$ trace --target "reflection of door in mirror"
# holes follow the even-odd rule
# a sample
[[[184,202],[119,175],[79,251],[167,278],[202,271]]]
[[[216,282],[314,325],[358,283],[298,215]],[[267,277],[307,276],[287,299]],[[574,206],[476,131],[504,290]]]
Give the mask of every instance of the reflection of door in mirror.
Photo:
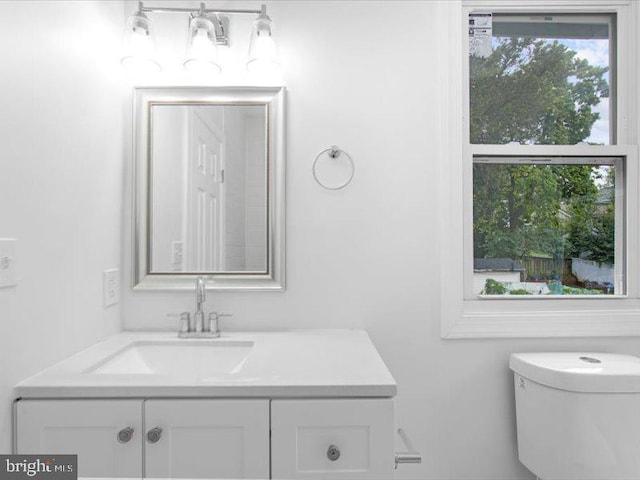
[[[189,111],[189,142],[187,193],[187,210],[184,229],[186,243],[182,258],[187,258],[186,271],[224,271],[224,174],[224,111],[220,109],[210,109],[199,107]],[[179,267],[174,262],[174,268]]]
[[[268,259],[266,123],[266,109],[264,105],[154,104],[151,110],[150,162],[151,246],[151,272],[266,272]]]

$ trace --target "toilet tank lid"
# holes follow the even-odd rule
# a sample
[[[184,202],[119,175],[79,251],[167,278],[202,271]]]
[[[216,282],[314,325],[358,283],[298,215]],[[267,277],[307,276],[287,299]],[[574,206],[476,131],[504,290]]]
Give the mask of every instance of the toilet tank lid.
[[[582,392],[610,392],[627,393],[640,392],[640,358],[628,355],[605,353],[583,352],[544,352],[542,353],[519,353],[511,355],[509,365],[511,370],[523,377],[537,383],[551,387],[569,391]]]

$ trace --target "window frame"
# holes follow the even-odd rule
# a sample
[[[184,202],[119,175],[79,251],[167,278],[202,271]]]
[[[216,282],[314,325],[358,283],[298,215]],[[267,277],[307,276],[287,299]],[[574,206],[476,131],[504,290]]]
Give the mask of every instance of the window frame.
[[[462,56],[461,63],[450,65],[441,79],[445,94],[441,96],[439,107],[443,120],[440,125],[441,184],[447,186],[446,205],[441,210],[441,247],[445,258],[454,260],[441,268],[441,285],[459,285],[462,277],[464,285],[462,289],[441,288],[441,334],[443,338],[594,336],[640,335],[640,297],[639,278],[640,268],[638,255],[640,206],[638,195],[640,184],[637,149],[637,93],[631,88],[637,76],[636,39],[634,27],[638,26],[638,8],[634,2],[625,0],[565,0],[561,1],[541,0],[459,0],[441,8],[449,22],[442,22],[443,35],[459,35],[440,55],[441,62]],[[626,246],[623,269],[626,275],[626,291],[624,295],[612,295],[559,298],[481,298],[470,294],[473,271],[473,240],[472,169],[474,156],[545,156],[624,157],[625,218],[624,241]],[[615,69],[611,82],[616,101],[611,113],[611,122],[616,129],[611,138],[612,145],[600,146],[576,145],[492,145],[470,144],[469,132],[469,55],[467,31],[468,14],[484,12],[498,13],[583,14],[616,14]]]

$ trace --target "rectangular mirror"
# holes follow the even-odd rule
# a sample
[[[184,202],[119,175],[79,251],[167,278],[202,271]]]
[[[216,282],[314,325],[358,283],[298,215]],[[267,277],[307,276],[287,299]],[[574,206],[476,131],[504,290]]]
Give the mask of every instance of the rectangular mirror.
[[[135,89],[134,110],[135,134],[134,289],[172,290],[193,288],[196,276],[205,276],[209,289],[284,289],[284,164],[282,142],[283,88],[183,87],[146,87]]]
[[[268,273],[267,203],[266,105],[192,105],[164,104],[151,104],[150,119],[151,128],[150,237],[151,273],[189,272],[194,273],[254,272]]]

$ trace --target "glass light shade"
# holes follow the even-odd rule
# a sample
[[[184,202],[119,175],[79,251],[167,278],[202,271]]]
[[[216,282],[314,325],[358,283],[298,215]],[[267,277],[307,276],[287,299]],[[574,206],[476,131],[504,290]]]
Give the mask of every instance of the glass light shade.
[[[254,23],[251,34],[248,59],[247,64],[247,71],[252,74],[257,74],[267,76],[279,75],[281,72],[281,67],[277,52],[277,48],[273,39],[273,31],[274,27],[273,23],[263,10]]]
[[[135,72],[146,73],[159,72],[162,68],[155,58],[155,40],[152,23],[144,13],[138,11],[128,18],[127,23],[125,37],[125,56],[121,59],[121,63],[128,71]]]
[[[184,68],[190,72],[198,74],[202,74],[217,75],[222,71],[217,59],[217,50],[215,40],[215,28],[213,23],[204,14],[200,14],[190,20],[189,35],[186,58],[183,64]]]

